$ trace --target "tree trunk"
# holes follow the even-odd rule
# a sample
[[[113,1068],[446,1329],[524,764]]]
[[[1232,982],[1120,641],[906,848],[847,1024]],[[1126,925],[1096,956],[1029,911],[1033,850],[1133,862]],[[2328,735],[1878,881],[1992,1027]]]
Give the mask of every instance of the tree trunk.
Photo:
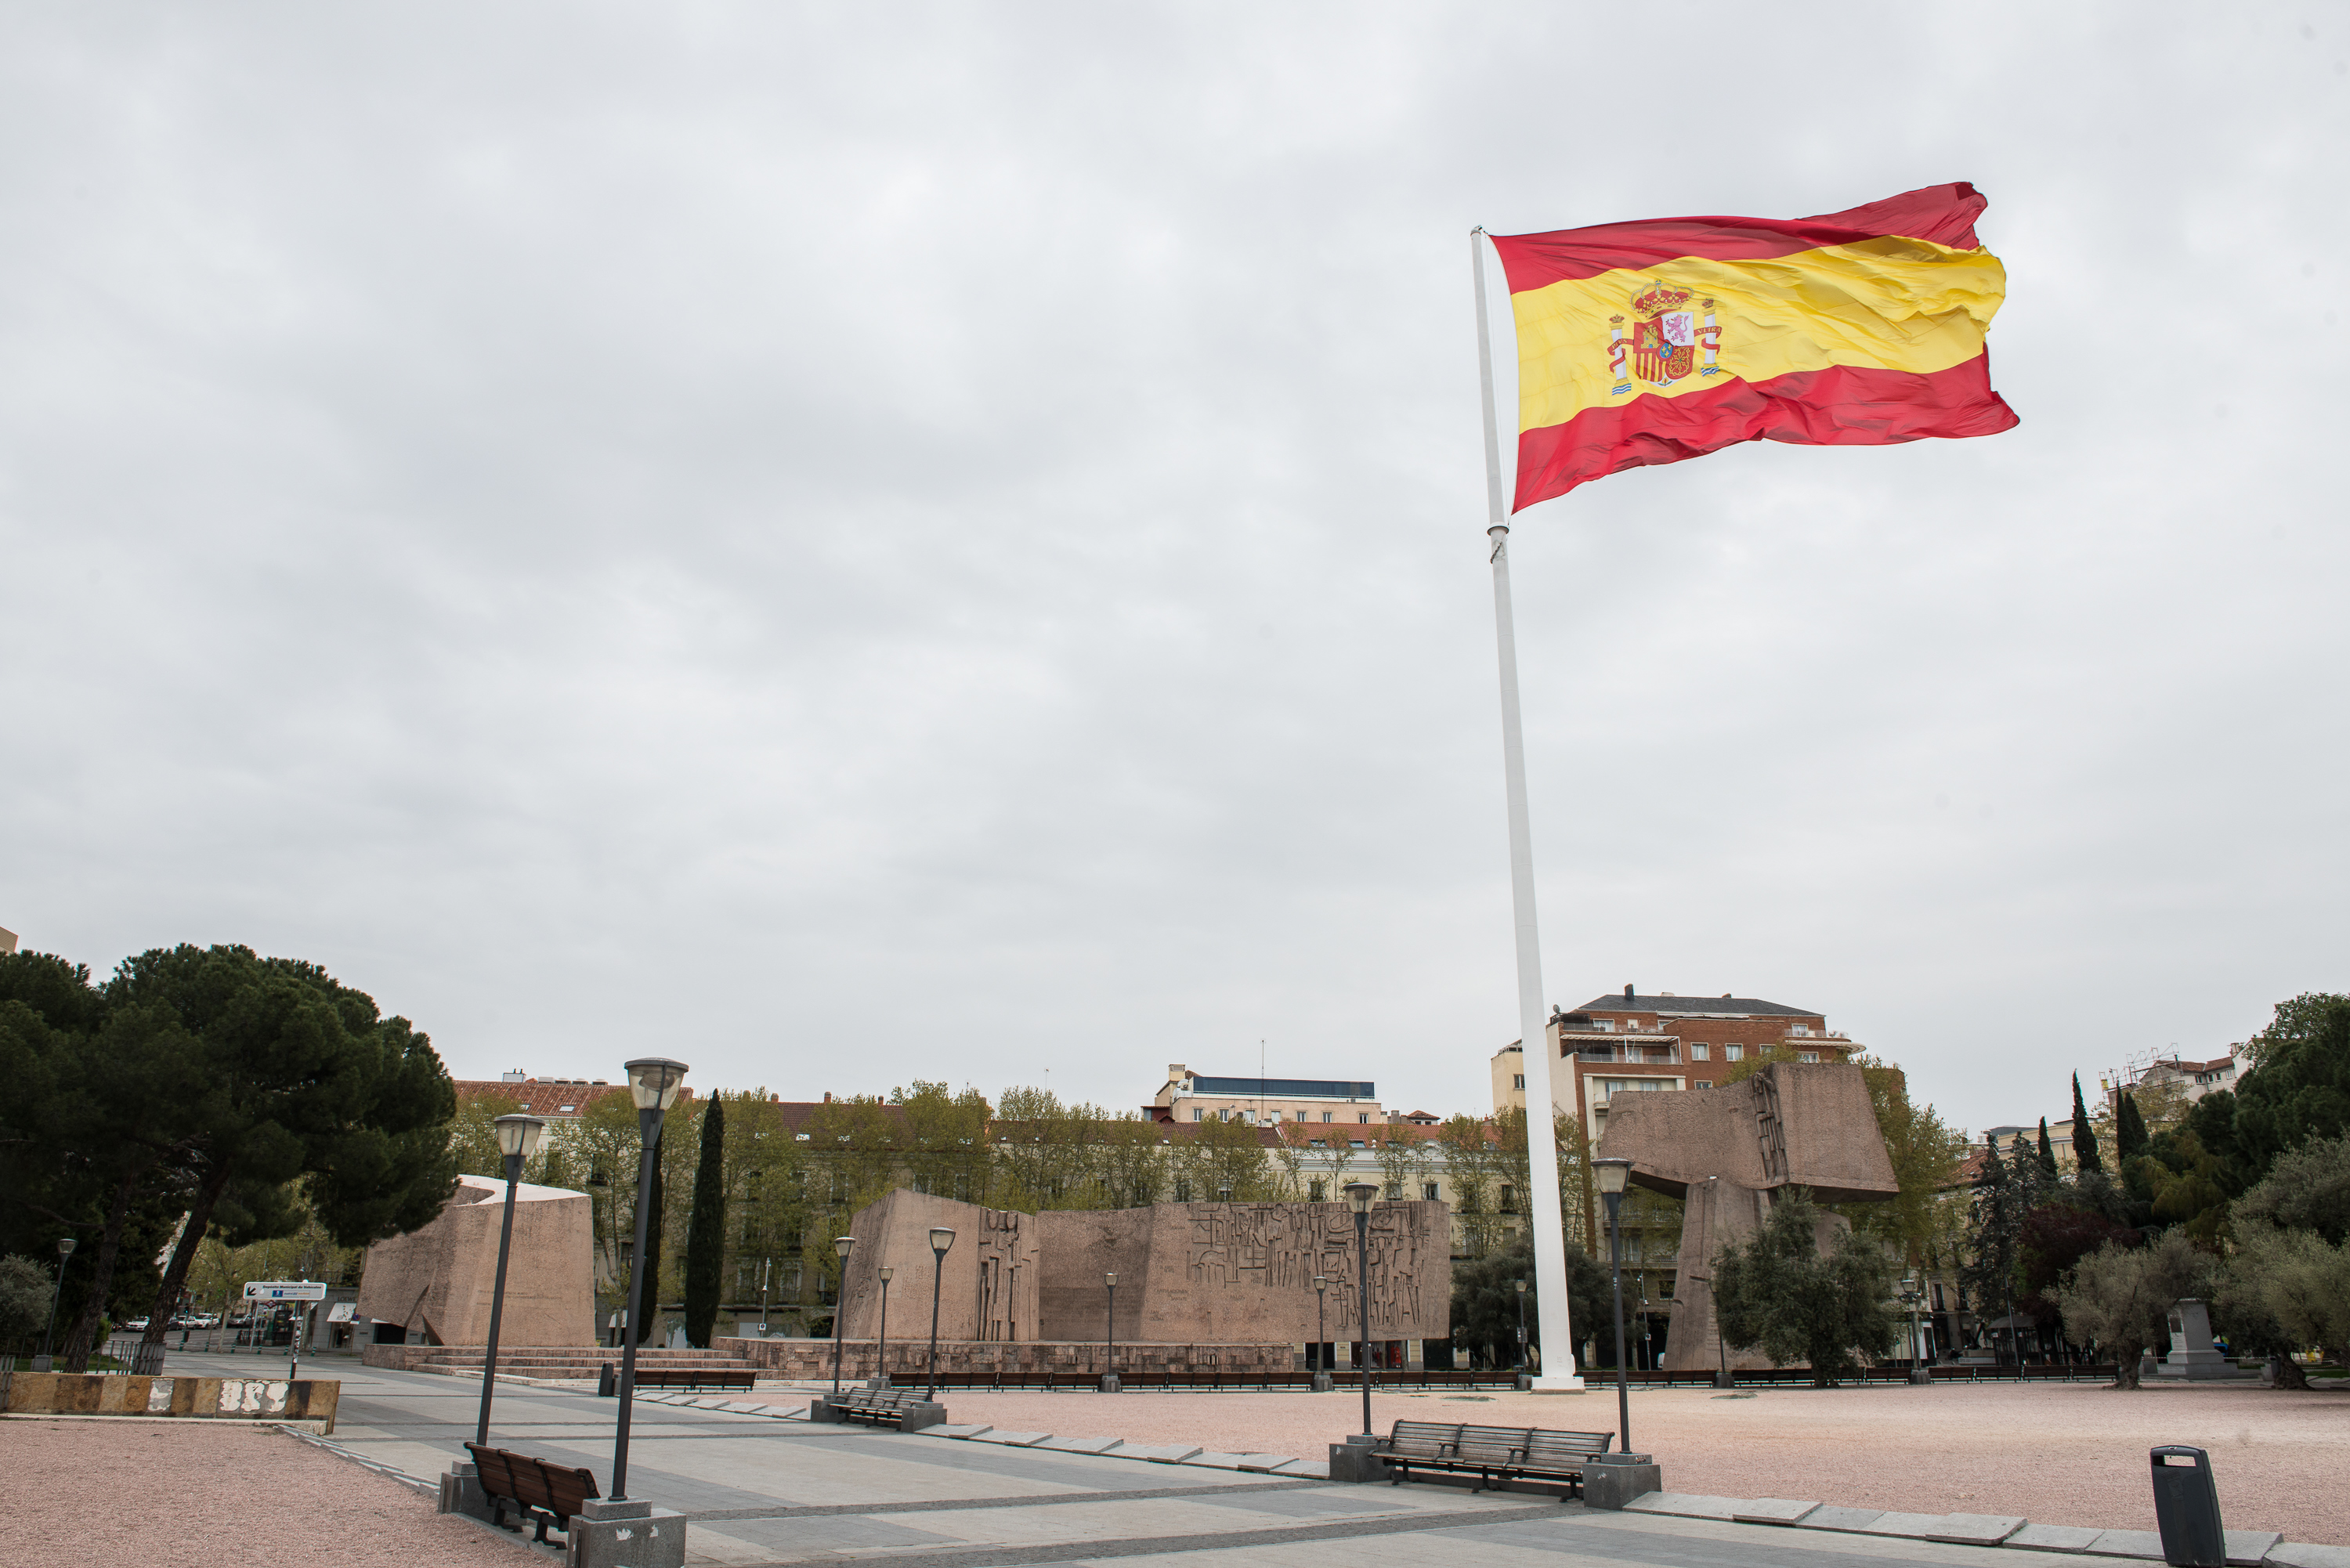
[[[2270,1358],[2272,1386],[2281,1389],[2308,1389],[2310,1385],[2299,1364],[2287,1355],[2278,1354]]]
[[[2137,1343],[2127,1343],[2116,1346],[2116,1378],[2111,1388],[2135,1390],[2139,1387],[2139,1370],[2145,1346]]]
[[[75,1374],[86,1372],[99,1322],[103,1313],[130,1202],[142,1171],[127,1176],[117,1190],[93,1261],[93,1272],[85,1300],[71,1326],[61,1354],[65,1369]]]
[[[231,1167],[225,1161],[208,1173],[199,1188],[165,1273],[141,1343],[142,1350],[152,1346],[159,1353],[174,1309],[181,1298],[187,1276],[209,1228],[210,1216],[229,1181]],[[160,1366],[160,1354],[148,1358]]]

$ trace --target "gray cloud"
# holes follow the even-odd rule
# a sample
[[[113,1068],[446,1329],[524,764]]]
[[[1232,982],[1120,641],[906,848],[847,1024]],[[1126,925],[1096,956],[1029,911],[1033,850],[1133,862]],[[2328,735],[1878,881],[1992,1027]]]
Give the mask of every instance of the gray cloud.
[[[1375,1076],[1392,1103],[1481,1109],[1488,1054],[1515,1033],[1465,235],[1690,212],[1811,213],[1960,177],[1991,195],[1982,233],[2012,272],[1992,359],[2023,427],[1995,440],[1856,452],[1752,447],[1594,485],[1522,518],[1515,550],[1549,992],[1566,1003],[1614,987],[1752,993],[1824,1009],[1971,1126],[2060,1109],[2064,1078],[2150,1046],[2216,1051],[2297,990],[2342,987],[2342,880],[2341,207],[2348,33],[2295,6],[1767,11],[1507,8],[410,7],[367,14],[261,6],[16,12],[0,58],[0,923],[99,966],[156,942],[234,940],[318,960],[429,1029],[456,1070],[604,1075],[643,1049],[686,1056],[703,1084],[870,1092],[921,1076],[1135,1102],[1165,1063]]]

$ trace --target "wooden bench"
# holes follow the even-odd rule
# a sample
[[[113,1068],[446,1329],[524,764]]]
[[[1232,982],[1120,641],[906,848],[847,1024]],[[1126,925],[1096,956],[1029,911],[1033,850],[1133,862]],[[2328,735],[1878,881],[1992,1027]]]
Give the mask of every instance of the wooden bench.
[[[1585,1432],[1399,1420],[1378,1451],[1389,1467],[1391,1485],[1402,1482],[1413,1469],[1478,1474],[1480,1493],[1502,1480],[1519,1480],[1564,1483],[1567,1496],[1580,1495],[1584,1465],[1608,1450],[1613,1432]]]
[[[639,1388],[712,1388],[752,1390],[757,1373],[747,1369],[640,1369],[635,1374],[634,1384]]]
[[[587,1468],[558,1466],[531,1456],[468,1442],[463,1445],[473,1457],[480,1482],[493,1507],[493,1525],[506,1530],[503,1513],[510,1504],[526,1521],[536,1522],[536,1542],[546,1542],[549,1524],[569,1534],[570,1521],[587,1501],[601,1495],[592,1473]]]
[[[863,1421],[879,1425],[894,1425],[902,1429],[916,1429],[936,1422],[938,1407],[927,1399],[922,1390],[859,1388],[824,1399],[834,1418]]]

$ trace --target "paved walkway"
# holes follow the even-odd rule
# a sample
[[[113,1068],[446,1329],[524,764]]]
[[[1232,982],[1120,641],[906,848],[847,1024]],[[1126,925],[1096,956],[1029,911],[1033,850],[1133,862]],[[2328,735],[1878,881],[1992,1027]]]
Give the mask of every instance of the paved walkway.
[[[2042,1559],[1936,1542],[1735,1522],[1722,1518],[1607,1512],[1524,1494],[1472,1494],[1461,1486],[1337,1486],[1309,1473],[1260,1474],[1196,1462],[1165,1463],[1009,1443],[785,1420],[754,1400],[676,1396],[639,1398],[633,1418],[630,1492],[687,1514],[691,1563],[741,1568],[882,1558],[934,1568],[1164,1559],[1201,1568],[1566,1568],[1576,1562],[1693,1568],[1943,1564],[2012,1568]],[[346,1363],[315,1368],[345,1380],[334,1445],[367,1463],[427,1484],[460,1456],[479,1401],[477,1380],[367,1369]],[[589,1469],[609,1483],[614,1403],[583,1390],[500,1384],[492,1440]],[[168,1372],[252,1375],[254,1357],[178,1356]],[[1060,1407],[1073,1418],[1087,1413],[1087,1402],[1071,1397]],[[1340,1438],[1355,1412],[1330,1407]]]

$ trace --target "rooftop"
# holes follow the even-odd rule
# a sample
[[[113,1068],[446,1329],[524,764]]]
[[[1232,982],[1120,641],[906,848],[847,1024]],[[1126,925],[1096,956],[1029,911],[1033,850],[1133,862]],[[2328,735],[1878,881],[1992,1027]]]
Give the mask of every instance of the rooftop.
[[[1726,993],[1717,998],[1668,994],[1638,995],[1628,986],[1622,994],[1604,994],[1572,1011],[1586,1012],[1651,1012],[1668,1016],[1721,1017],[1754,1016],[1823,1019],[1825,1015],[1814,1010],[1802,1009],[1759,999],[1741,998]]]

